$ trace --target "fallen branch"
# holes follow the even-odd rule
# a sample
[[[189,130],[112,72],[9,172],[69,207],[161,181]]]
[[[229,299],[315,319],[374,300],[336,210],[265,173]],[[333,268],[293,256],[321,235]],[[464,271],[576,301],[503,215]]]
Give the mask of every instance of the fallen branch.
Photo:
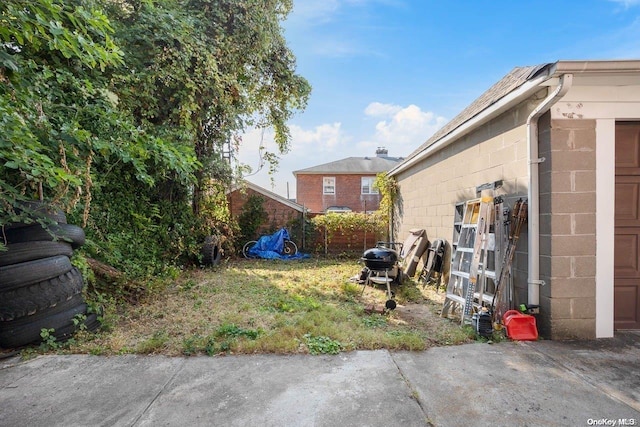
[[[87,262],[92,270],[96,276],[107,281],[112,282],[119,280],[123,276],[123,272],[122,272],[111,266],[95,259],[91,258],[87,258]]]

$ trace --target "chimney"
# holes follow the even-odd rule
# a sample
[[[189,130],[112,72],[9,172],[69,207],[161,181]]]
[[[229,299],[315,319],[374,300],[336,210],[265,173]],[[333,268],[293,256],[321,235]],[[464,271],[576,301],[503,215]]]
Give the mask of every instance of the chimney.
[[[388,150],[384,147],[378,147],[376,151],[376,156],[379,157],[387,157],[388,153]]]

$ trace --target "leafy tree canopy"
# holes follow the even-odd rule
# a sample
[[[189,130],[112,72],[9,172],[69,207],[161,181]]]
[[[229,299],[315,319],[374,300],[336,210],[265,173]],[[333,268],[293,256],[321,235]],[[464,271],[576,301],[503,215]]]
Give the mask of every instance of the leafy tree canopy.
[[[200,213],[216,211],[205,206],[208,201],[221,199],[205,193],[232,179],[234,153],[241,141],[238,137],[247,126],[273,127],[280,153],[288,151],[289,137],[287,122],[295,111],[305,107],[310,93],[309,83],[295,72],[295,57],[287,46],[280,23],[291,10],[292,0],[5,0],[0,3],[0,226],[19,219],[15,208],[21,200],[43,197],[73,213],[83,211],[84,222],[93,224],[88,231],[98,240],[109,240],[110,231],[101,227],[102,221],[90,221],[89,205],[112,223],[126,223],[141,214],[155,224],[160,235],[166,227],[158,226],[163,220],[172,233],[192,234]],[[185,222],[178,228],[166,212],[180,213]],[[190,202],[196,217],[189,219],[183,215]],[[148,206],[164,206],[155,215],[148,215]],[[275,163],[278,153],[266,154]]]
[[[3,202],[0,224],[16,219],[14,208],[18,200],[38,198],[39,193],[55,203],[71,208],[84,196],[87,214],[93,182],[92,167],[94,163],[114,164],[120,162],[131,163],[139,179],[151,185],[154,181],[148,170],[148,163],[165,164],[182,174],[185,179],[194,172],[195,156],[168,140],[148,135],[141,129],[118,107],[117,96],[110,89],[110,82],[105,70],[124,64],[124,55],[112,38],[114,31],[106,15],[92,2],[41,0],[32,1],[8,0],[0,5],[0,110],[0,190]]]
[[[200,192],[208,179],[228,181],[232,175],[229,162],[225,162],[225,157],[232,156],[239,142],[236,136],[248,126],[273,127],[280,152],[287,152],[289,137],[287,122],[293,112],[305,106],[310,90],[307,81],[295,73],[295,58],[287,46],[280,25],[290,10],[291,0],[188,0],[184,1],[161,0],[152,2],[133,1],[114,4],[111,13],[116,19],[118,39],[125,52],[126,62],[114,76],[114,85],[124,108],[132,114],[138,124],[155,132],[170,133],[175,141],[189,141],[203,167],[199,169],[194,204],[195,210],[199,212]]]

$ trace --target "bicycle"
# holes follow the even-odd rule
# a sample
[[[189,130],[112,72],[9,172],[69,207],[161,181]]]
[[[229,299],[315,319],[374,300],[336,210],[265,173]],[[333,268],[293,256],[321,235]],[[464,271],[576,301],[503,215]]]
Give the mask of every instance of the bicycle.
[[[288,234],[287,232],[283,241],[283,247],[281,251],[277,251],[282,255],[288,255],[286,256],[295,255],[298,253],[298,248],[296,244],[288,238]],[[258,256],[253,255],[250,253],[251,249],[259,242],[256,240],[251,240],[244,244],[242,251],[243,256],[248,259],[253,258],[257,258]]]

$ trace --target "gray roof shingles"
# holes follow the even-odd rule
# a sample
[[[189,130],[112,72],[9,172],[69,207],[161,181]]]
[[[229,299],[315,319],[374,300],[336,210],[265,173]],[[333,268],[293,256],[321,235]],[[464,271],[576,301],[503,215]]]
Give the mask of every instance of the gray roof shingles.
[[[537,75],[542,71],[545,71],[551,64],[543,64],[534,66],[516,67],[509,72],[508,74],[486,91],[449,122],[441,128],[424,143],[421,145],[404,160],[407,161],[414,157],[439,140],[447,135],[463,124],[477,115]]]
[[[402,161],[402,158],[390,157],[349,157],[344,159],[299,170],[293,172],[294,175],[301,174],[321,174],[325,173],[340,174],[359,174],[357,175],[370,174],[375,175],[375,174],[388,171]]]

